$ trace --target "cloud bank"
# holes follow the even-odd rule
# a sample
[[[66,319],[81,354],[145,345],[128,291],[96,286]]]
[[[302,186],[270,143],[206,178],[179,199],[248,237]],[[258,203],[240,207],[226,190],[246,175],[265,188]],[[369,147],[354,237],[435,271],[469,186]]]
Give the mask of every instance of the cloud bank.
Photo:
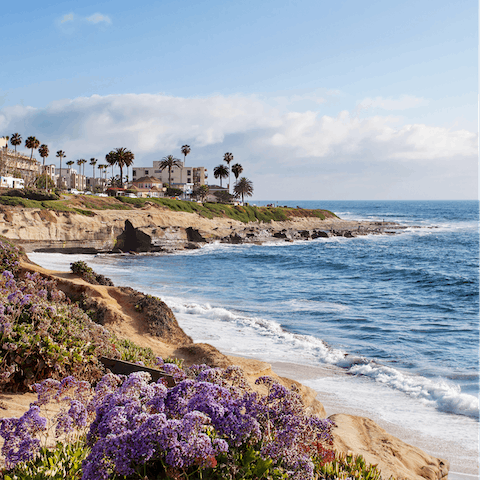
[[[298,184],[311,182],[312,178],[325,179],[327,175],[344,177],[366,175],[372,165],[377,166],[375,175],[369,174],[367,184],[382,171],[385,179],[392,173],[398,182],[398,176],[410,177],[417,172],[427,182],[436,180],[431,175],[431,168],[443,165],[442,182],[460,182],[458,175],[473,177],[476,166],[477,134],[464,130],[454,130],[421,124],[402,124],[401,118],[388,115],[359,118],[348,111],[341,111],[335,116],[322,115],[319,111],[291,111],[287,106],[275,107],[259,97],[241,95],[186,98],[157,94],[126,94],[102,96],[97,95],[55,102],[42,109],[19,106],[0,109],[0,131],[10,134],[18,131],[25,137],[33,135],[51,146],[51,151],[62,148],[70,158],[95,157],[101,158],[114,147],[126,146],[136,154],[136,165],[150,165],[151,161],[171,153],[180,156],[180,146],[188,142],[197,161],[211,168],[220,162],[224,151],[233,151],[237,158],[252,175],[265,179],[265,189],[272,189],[266,179],[275,170],[279,176],[275,183],[282,184],[285,177],[298,178]],[[308,169],[299,176],[301,169]]]

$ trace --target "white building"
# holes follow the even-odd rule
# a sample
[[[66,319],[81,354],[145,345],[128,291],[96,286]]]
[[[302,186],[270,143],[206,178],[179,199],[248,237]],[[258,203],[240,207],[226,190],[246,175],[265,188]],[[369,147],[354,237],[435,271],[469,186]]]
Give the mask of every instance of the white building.
[[[24,181],[22,178],[18,178],[7,176],[0,176],[0,187],[6,188],[10,188],[23,189],[24,187]]]

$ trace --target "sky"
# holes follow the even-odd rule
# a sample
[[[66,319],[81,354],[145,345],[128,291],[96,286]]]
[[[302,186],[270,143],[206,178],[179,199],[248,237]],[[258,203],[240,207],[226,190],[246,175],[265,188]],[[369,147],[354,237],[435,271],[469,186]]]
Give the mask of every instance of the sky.
[[[98,158],[100,164],[110,150],[124,146],[135,154],[134,166],[147,166],[169,154],[184,160],[179,148],[186,143],[192,148],[185,164],[208,168],[210,185],[215,183],[213,168],[222,163],[224,152],[231,152],[244,169],[242,174],[253,182],[255,200],[353,200],[478,199],[478,2],[471,0],[405,0],[401,2],[369,0],[254,0],[91,1],[38,2],[19,0],[14,8],[2,10],[0,86],[0,137],[18,132],[25,139],[33,135],[50,147],[49,163],[58,163],[55,152],[64,149],[68,160]]]

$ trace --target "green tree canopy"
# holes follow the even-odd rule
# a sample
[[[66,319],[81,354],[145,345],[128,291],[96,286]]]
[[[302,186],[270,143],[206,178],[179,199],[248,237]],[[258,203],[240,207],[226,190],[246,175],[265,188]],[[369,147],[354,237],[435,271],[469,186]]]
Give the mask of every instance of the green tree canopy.
[[[244,203],[244,197],[246,196],[248,197],[253,195],[253,182],[248,179],[244,177],[243,177],[235,184],[234,189],[234,193],[237,198],[241,197],[242,199],[242,203]]]

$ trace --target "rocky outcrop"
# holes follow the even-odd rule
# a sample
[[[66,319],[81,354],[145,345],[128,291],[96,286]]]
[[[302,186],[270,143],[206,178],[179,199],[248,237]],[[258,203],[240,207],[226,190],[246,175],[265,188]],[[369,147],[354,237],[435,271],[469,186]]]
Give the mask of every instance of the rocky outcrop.
[[[151,205],[138,210],[102,210],[88,211],[88,215],[74,212],[52,211],[0,206],[0,234],[22,245],[26,251],[45,251],[65,253],[128,252],[167,252],[178,249],[199,247],[208,242],[217,241],[233,244],[250,243],[279,242],[313,239],[332,236],[355,237],[359,235],[388,233],[393,234],[403,227],[391,223],[381,222],[360,222],[346,221],[336,218],[321,219],[317,217],[293,217],[287,221],[266,223],[252,222],[247,224],[228,218],[219,218],[208,219],[194,213],[174,212],[165,208]]]
[[[130,220],[125,220],[125,230],[117,237],[114,251],[133,252],[149,252],[152,248],[152,240],[150,236],[145,233],[140,229],[133,227],[133,226]]]
[[[448,461],[433,457],[420,449],[408,444],[388,433],[371,419],[367,418],[343,414],[337,414],[329,417],[336,425],[333,432],[335,450],[345,453],[352,452],[358,455],[362,455],[369,464],[377,464],[382,474],[382,478],[388,478],[392,476],[398,479],[419,480],[438,480],[447,478],[449,467]]]

